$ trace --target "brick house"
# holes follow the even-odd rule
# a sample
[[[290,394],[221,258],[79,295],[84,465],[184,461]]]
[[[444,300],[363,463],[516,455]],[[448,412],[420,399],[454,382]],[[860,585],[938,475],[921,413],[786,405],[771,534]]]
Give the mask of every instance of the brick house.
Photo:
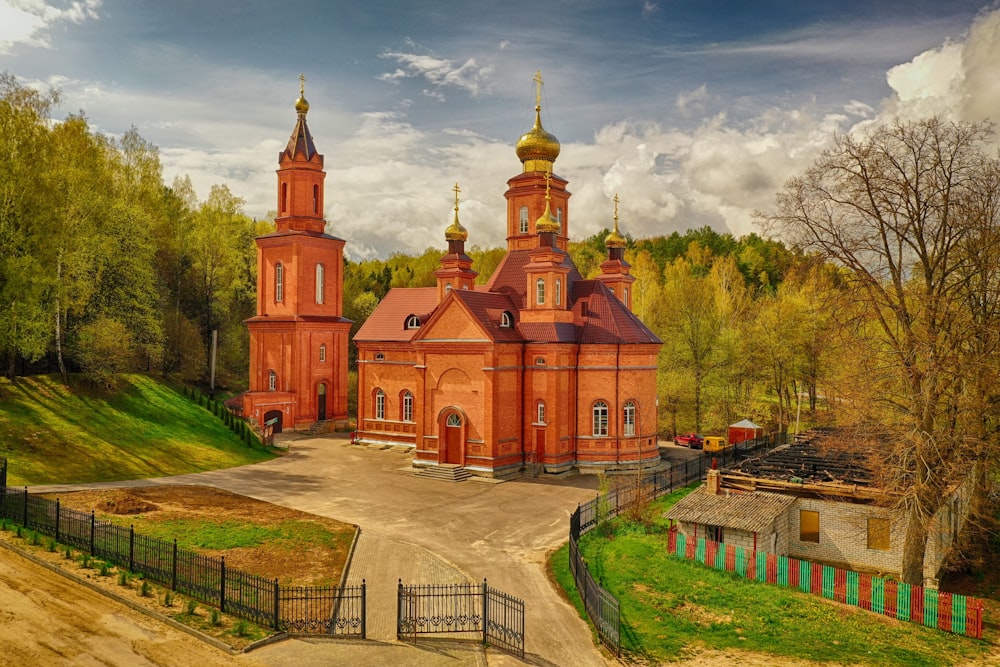
[[[901,577],[904,539],[908,525],[905,516],[893,507],[896,495],[879,488],[864,452],[833,445],[834,441],[819,435],[808,435],[792,445],[780,448],[758,459],[751,459],[725,471],[710,470],[705,484],[674,505],[666,514],[688,538],[704,538],[766,552],[884,576]],[[932,520],[924,560],[924,579],[933,584],[968,514],[972,478],[955,486]]]
[[[539,103],[533,128],[517,142],[516,153],[524,168],[507,182],[507,251],[487,283],[477,286],[471,259],[463,252],[468,234],[459,221],[458,185],[453,223],[445,230],[446,254],[441,258],[436,287],[391,289],[354,337],[358,350],[358,442],[413,446],[415,467],[458,466],[480,476],[513,476],[530,463],[551,474],[576,469],[632,468],[656,465],[660,462],[656,439],[656,364],[661,342],[630,310],[632,277],[624,255],[626,240],[619,232],[616,197],[614,230],[606,240],[608,255],[597,278],[585,281],[567,252],[570,216],[568,182],[552,172],[561,145],[541,125]]]

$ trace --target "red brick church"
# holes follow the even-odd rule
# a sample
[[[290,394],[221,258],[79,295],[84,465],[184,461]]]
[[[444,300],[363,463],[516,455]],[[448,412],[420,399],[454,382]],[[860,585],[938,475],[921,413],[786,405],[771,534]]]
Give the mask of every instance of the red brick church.
[[[414,466],[458,465],[475,474],[495,477],[516,474],[528,463],[540,465],[545,472],[556,473],[573,469],[631,468],[657,464],[656,365],[661,342],[631,311],[630,266],[624,260],[625,239],[619,234],[616,196],[614,230],[606,239],[608,255],[597,278],[585,281],[567,253],[570,219],[568,181],[552,172],[561,147],[557,139],[543,128],[540,120],[541,82],[538,77],[535,126],[518,140],[515,151],[524,168],[507,182],[507,254],[485,285],[476,285],[477,274],[464,250],[468,235],[459,221],[458,188],[456,184],[454,221],[445,231],[448,252],[441,258],[436,287],[392,289],[354,337],[358,350],[358,440],[367,443],[404,444],[415,448]]]
[[[243,394],[236,412],[262,425],[271,421],[276,432],[289,428],[303,429],[318,423],[328,429],[347,425],[347,369],[350,322],[342,317],[344,240],[327,234],[324,212],[324,159],[315,146],[306,121],[309,106],[302,86],[295,105],[297,120],[286,148],[279,155],[276,231],[257,238],[257,314],[246,321],[250,335],[250,366],[249,391]]]

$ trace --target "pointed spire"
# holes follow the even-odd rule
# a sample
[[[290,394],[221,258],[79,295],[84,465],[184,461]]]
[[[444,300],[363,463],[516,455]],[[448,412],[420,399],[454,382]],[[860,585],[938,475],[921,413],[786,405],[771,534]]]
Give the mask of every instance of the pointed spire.
[[[460,188],[457,182],[452,189],[455,193],[454,215],[454,219],[451,225],[445,230],[445,239],[448,241],[466,241],[468,237],[468,231],[459,223],[459,198]]]
[[[544,213],[535,221],[535,228],[537,233],[544,233],[549,232],[554,233],[558,233],[560,229],[560,223],[551,215],[550,203],[551,199],[550,195],[551,175],[547,171],[545,174],[546,188],[546,198],[545,196],[546,205]]]
[[[297,121],[284,152],[287,156],[293,159],[300,154],[304,156],[305,160],[310,160],[317,152],[306,122],[306,116],[309,109],[309,105],[304,96],[305,77],[303,73],[299,75],[300,88],[300,95],[295,104],[297,115]]]

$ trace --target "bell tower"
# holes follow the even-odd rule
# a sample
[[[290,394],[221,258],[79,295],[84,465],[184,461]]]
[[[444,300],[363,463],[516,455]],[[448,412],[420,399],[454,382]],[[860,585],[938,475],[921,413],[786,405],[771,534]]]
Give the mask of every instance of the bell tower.
[[[328,430],[347,424],[347,364],[350,321],[342,318],[343,292],[343,240],[326,233],[324,211],[324,157],[317,152],[306,119],[310,107],[304,96],[304,76],[300,76],[300,94],[295,103],[297,119],[286,148],[279,154],[276,231],[257,238],[257,314],[246,322],[250,333],[250,368],[249,391],[243,395],[242,415],[263,424],[271,421],[277,430],[309,427],[320,421]]]

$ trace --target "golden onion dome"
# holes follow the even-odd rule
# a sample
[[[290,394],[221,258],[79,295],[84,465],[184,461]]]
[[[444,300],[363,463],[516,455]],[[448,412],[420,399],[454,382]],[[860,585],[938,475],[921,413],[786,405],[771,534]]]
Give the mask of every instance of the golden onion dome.
[[[300,74],[299,78],[300,82],[300,94],[295,103],[295,108],[298,114],[306,114],[309,109],[309,104],[304,95],[304,88],[305,78],[304,74]]]
[[[458,213],[459,209],[458,202],[458,198],[460,190],[458,183],[456,183],[453,189],[455,193],[454,220],[445,230],[445,237],[446,241],[466,241],[468,237],[468,232],[460,223]]]
[[[618,207],[620,199],[617,192],[613,198],[614,204],[614,226],[612,230],[605,239],[605,244],[606,248],[625,248],[627,245],[627,240],[620,232],[618,226],[619,218]]]
[[[525,163],[531,160],[542,160],[550,163],[555,161],[560,152],[560,144],[557,138],[542,127],[540,116],[540,106],[536,105],[535,109],[536,113],[535,123],[532,129],[520,137],[516,145],[516,153],[521,162]]]
[[[552,215],[550,210],[548,198],[547,198],[545,212],[535,221],[535,229],[537,233],[542,233],[549,232],[558,233],[560,230],[560,224]]]

